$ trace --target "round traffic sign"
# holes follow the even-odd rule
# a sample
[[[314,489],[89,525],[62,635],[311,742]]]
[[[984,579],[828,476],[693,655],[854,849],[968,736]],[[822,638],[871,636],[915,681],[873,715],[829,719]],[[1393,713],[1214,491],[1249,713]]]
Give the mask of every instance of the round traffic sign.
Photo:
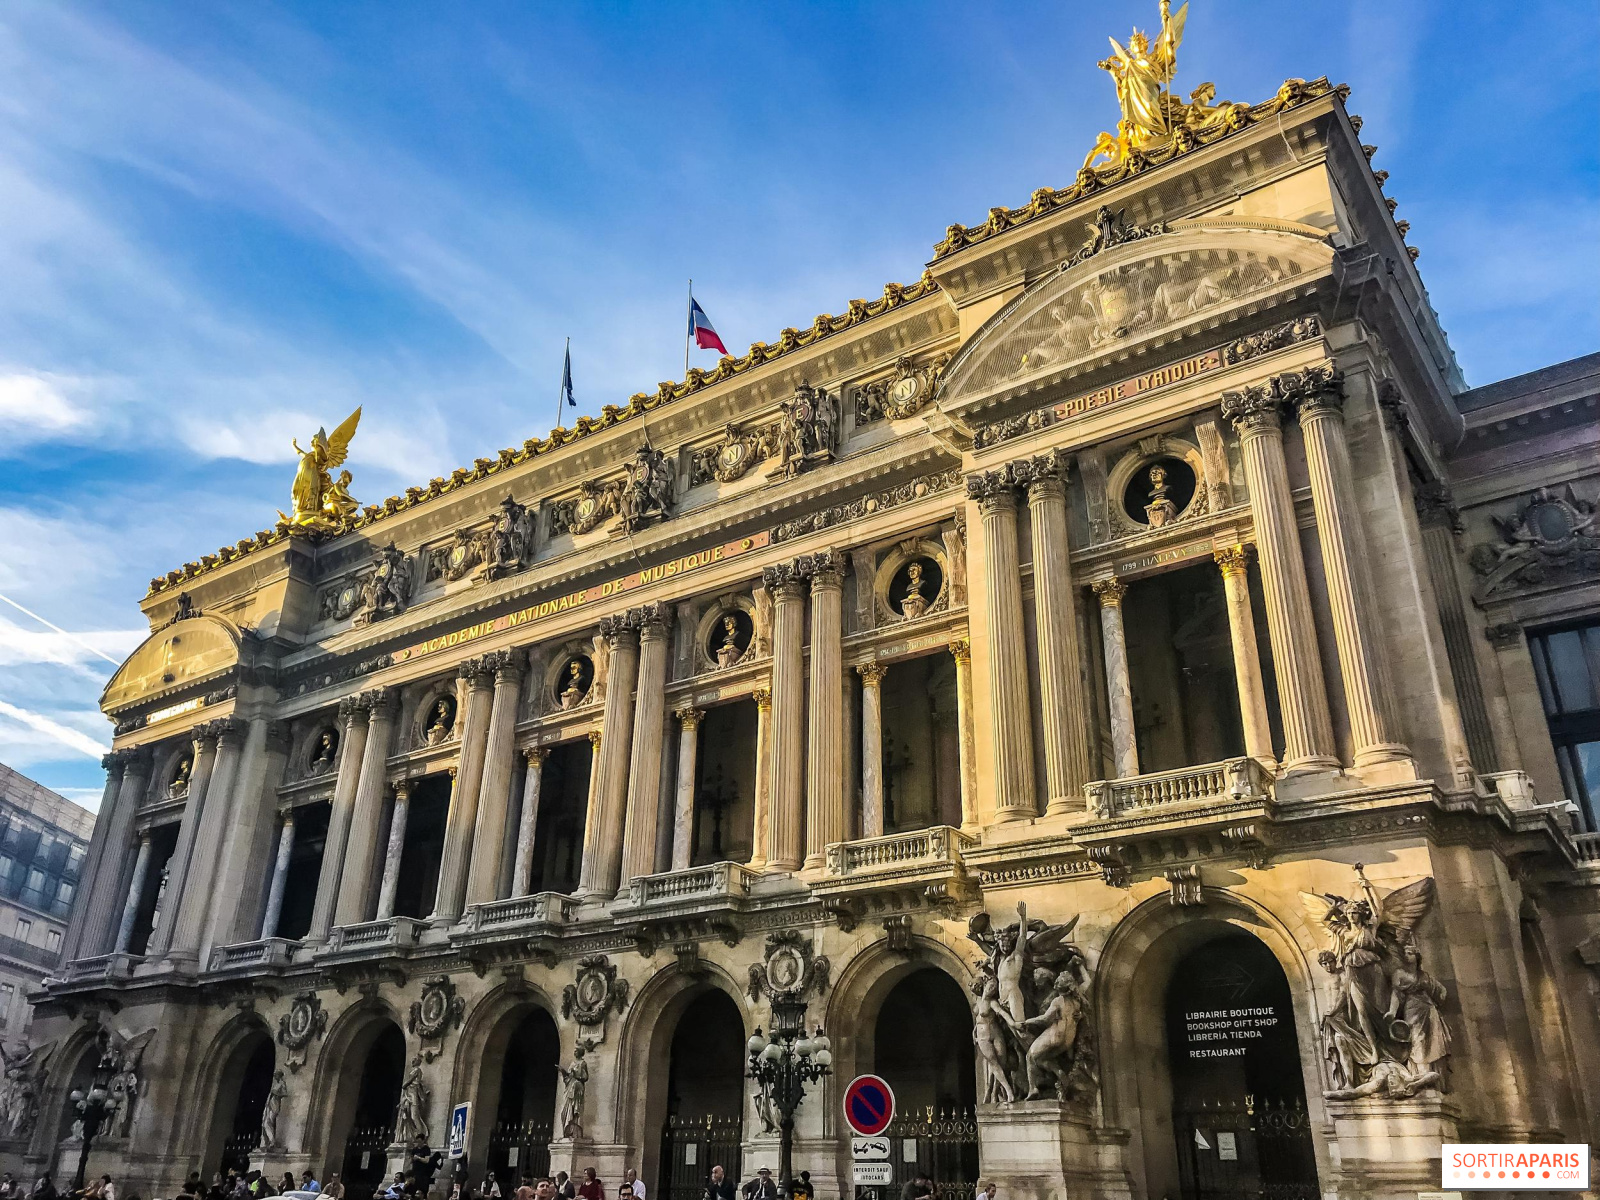
[[[852,1080],[845,1090],[843,1104],[846,1122],[856,1134],[865,1137],[875,1136],[883,1132],[891,1122],[894,1112],[894,1094],[886,1081],[876,1075],[861,1075]]]

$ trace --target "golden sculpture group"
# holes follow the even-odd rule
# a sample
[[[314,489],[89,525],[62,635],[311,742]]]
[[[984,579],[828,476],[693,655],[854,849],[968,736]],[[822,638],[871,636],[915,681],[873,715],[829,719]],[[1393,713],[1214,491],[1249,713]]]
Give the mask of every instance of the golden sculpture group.
[[[313,436],[310,450],[301,449],[296,438],[292,443],[299,456],[299,463],[292,489],[292,515],[278,514],[280,523],[294,530],[333,532],[340,529],[359,511],[360,504],[350,495],[351,472],[343,469],[335,480],[331,470],[342,466],[348,455],[348,447],[363,412],[359,406],[330,436],[322,426]]]

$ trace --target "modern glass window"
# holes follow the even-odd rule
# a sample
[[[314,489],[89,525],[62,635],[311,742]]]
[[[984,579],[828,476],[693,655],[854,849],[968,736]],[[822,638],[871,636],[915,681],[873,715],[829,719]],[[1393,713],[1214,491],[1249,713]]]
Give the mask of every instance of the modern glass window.
[[[1600,832],[1600,621],[1530,632],[1528,641],[1567,799],[1580,810],[1579,822],[1587,832]]]

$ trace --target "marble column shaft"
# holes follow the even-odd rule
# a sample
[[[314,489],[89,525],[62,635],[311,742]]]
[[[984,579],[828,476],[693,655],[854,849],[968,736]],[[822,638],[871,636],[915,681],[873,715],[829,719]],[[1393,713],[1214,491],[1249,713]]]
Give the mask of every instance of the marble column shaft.
[[[264,939],[275,937],[284,898],[287,876],[293,852],[296,812],[290,807],[282,816],[268,895],[259,931],[259,938]]]
[[[547,748],[537,747],[523,751],[526,764],[521,811],[519,817],[515,863],[511,891],[513,897],[528,895],[532,872],[539,807],[541,796],[542,770],[549,753]]]
[[[369,705],[365,696],[351,696],[341,701],[340,710],[342,729],[336,780],[311,920],[306,941],[325,941],[333,925],[351,820],[367,741]]]
[[[73,905],[62,947],[62,962],[67,963],[80,957],[80,949],[84,940],[84,920],[97,888],[117,888],[122,878],[126,846],[119,846],[116,851],[124,857],[112,857],[112,866],[106,866],[106,848],[114,821],[114,814],[128,756],[128,751],[112,751],[102,756],[101,765],[107,775],[80,879],[79,902]],[[116,878],[107,885],[105,879],[109,875]]]
[[[1410,750],[1401,742],[1400,723],[1392,702],[1393,689],[1378,621],[1379,615],[1366,540],[1357,504],[1344,417],[1340,375],[1330,368],[1315,368],[1293,376],[1299,383],[1283,385],[1296,405],[1300,421],[1320,545],[1353,744],[1355,766],[1410,758]]]
[[[767,866],[770,836],[772,732],[771,717],[771,688],[758,688],[751,695],[758,709],[755,774],[752,828],[753,832],[752,856],[747,865],[753,870],[762,870]]]
[[[341,926],[361,923],[368,920],[375,907],[373,888],[376,881],[384,799],[387,788],[387,764],[399,699],[392,688],[369,694],[368,734],[364,748],[346,845],[345,864],[340,876],[338,897],[335,907],[334,924]]]
[[[1036,789],[1019,555],[1015,478],[1008,468],[967,477],[968,496],[980,502],[986,567],[983,573],[986,594],[990,719],[997,821],[1032,819],[1037,813]]]
[[[883,779],[881,681],[887,669],[882,663],[872,662],[859,665],[855,668],[862,681],[862,720],[861,725],[863,800],[862,817],[862,835],[865,839],[883,836],[885,823]]]
[[[515,735],[526,662],[521,654],[508,653],[496,663],[491,711],[465,895],[466,905],[487,903],[500,899],[501,867],[504,855],[516,754]]]
[[[409,803],[413,782],[403,779],[394,785],[394,796],[387,833],[383,869],[375,915],[378,920],[387,920],[393,916],[404,850],[406,831],[409,819]]]
[[[1248,546],[1236,545],[1214,550],[1214,557],[1223,578],[1228,614],[1231,645],[1246,754],[1265,763],[1276,763],[1248,581]]]
[[[461,673],[468,687],[460,741],[460,754],[450,797],[443,851],[432,918],[444,921],[454,921],[462,912],[472,857],[472,846],[477,823],[479,793],[482,784],[493,708],[495,671],[502,664],[500,655],[487,655],[464,664]],[[503,652],[504,661],[510,662],[510,652]]]
[[[1028,492],[1031,513],[1033,571],[1047,789],[1047,814],[1062,813],[1085,807],[1084,786],[1091,778],[1088,722],[1084,703],[1074,584],[1071,576],[1065,471],[1060,455],[1046,455],[1029,465],[1036,468]]]
[[[842,589],[843,555],[831,552],[810,557],[808,568],[811,578],[811,649],[807,786],[808,802],[805,866],[816,869],[823,864],[827,845],[847,840],[848,831],[843,772],[844,753],[843,738]]]
[[[803,643],[805,590],[792,565],[782,564],[764,570],[764,585],[774,597],[771,757],[768,778],[768,868],[790,872],[800,867],[803,812],[804,733],[803,716],[805,701]]]
[[[166,918],[153,933],[147,948],[147,957],[163,956],[171,945],[176,926],[176,917],[187,882],[189,867],[216,761],[218,731],[215,722],[206,722],[192,729],[193,757],[189,783],[177,839],[166,866],[167,880],[163,903]]]
[[[977,807],[976,753],[973,720],[973,692],[970,643],[966,637],[950,643],[948,648],[955,661],[958,710],[958,745],[961,774],[962,831],[976,836],[980,829]]]
[[[651,604],[641,619],[638,677],[633,722],[627,793],[621,887],[635,877],[654,874],[661,800],[661,775],[665,722],[665,690],[670,642],[669,613],[664,605]]]
[[[1099,600],[1115,777],[1128,778],[1139,774],[1139,767],[1130,675],[1122,613],[1122,602],[1128,587],[1121,579],[1110,577],[1094,581],[1092,588]]]
[[[1456,538],[1461,520],[1447,491],[1438,485],[1422,485],[1415,496],[1427,568],[1459,707],[1463,736],[1469,748],[1469,761],[1483,774],[1501,770],[1495,728],[1489,717],[1482,678],[1475,655],[1458,572]]]
[[[1338,763],[1296,515],[1285,460],[1280,416],[1281,399],[1271,384],[1223,394],[1222,411],[1238,432],[1254,523],[1285,741],[1283,768],[1288,772],[1337,768]]]
[[[140,838],[127,896],[113,949],[118,954],[126,953],[130,944],[141,898],[147,877],[152,850],[150,833],[146,831]]]
[[[197,961],[205,949],[204,940],[212,910],[222,854],[224,835],[234,816],[232,809],[246,728],[245,722],[232,716],[217,720],[217,747],[215,763],[201,808],[183,889],[179,896],[167,957],[182,961]]]
[[[106,952],[113,946],[123,893],[121,888],[138,808],[150,777],[151,757],[147,748],[114,752],[106,757],[113,759],[108,771],[108,793],[116,783],[115,797],[108,810],[109,820],[104,830],[105,844],[98,871],[93,878],[84,905],[78,957],[93,957]]]
[[[601,633],[609,642],[610,654],[602,729],[604,737],[598,749],[600,761],[595,777],[598,795],[590,811],[596,819],[586,828],[580,892],[609,899],[616,893],[619,883],[635,701],[634,695],[639,667],[638,616],[636,612],[602,620]]]
[[[680,729],[676,779],[671,860],[671,871],[686,870],[691,865],[699,733],[699,726],[703,718],[703,712],[690,706],[677,710],[676,715]]]

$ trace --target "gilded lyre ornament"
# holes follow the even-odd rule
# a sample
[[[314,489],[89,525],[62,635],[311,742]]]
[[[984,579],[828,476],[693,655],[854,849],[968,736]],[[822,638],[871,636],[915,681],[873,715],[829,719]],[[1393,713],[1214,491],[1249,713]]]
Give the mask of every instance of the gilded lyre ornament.
[[[1239,107],[1229,102],[1213,105],[1215,85],[1208,83],[1194,90],[1187,104],[1169,93],[1176,69],[1176,53],[1181,42],[1187,15],[1187,2],[1172,14],[1169,0],[1160,0],[1161,28],[1153,43],[1144,32],[1135,28],[1126,47],[1110,37],[1113,55],[1096,64],[1114,77],[1121,114],[1116,135],[1102,132],[1083,164],[1086,170],[1102,164],[1119,167],[1136,156],[1198,130],[1214,128],[1236,120],[1234,110]]]
[[[310,450],[301,449],[296,438],[292,443],[299,456],[299,463],[292,489],[293,513],[287,516],[280,510],[279,521],[295,529],[311,531],[332,531],[342,528],[356,512],[359,506],[349,493],[350,473],[343,470],[336,481],[330,472],[342,465],[347,458],[349,446],[363,411],[359,407],[330,435],[321,427],[312,437]]]

